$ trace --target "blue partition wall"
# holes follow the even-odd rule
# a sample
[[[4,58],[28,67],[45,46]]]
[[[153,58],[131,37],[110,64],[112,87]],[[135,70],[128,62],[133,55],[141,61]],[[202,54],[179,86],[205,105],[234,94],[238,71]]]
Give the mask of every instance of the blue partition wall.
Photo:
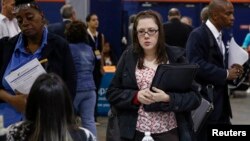
[[[98,30],[103,33],[104,33],[106,40],[111,43],[110,44],[113,50],[119,59],[122,51],[121,41],[122,35],[122,12],[123,8],[121,0],[91,0],[90,3],[90,11],[91,13],[95,13],[99,16],[100,26]],[[47,19],[49,23],[51,23],[58,22],[62,20],[60,13],[60,9],[64,2],[39,2],[39,5],[44,12],[45,16]]]
[[[209,3],[171,3],[153,2],[149,3],[141,2],[132,2],[126,1],[128,2],[124,2],[124,10],[127,14],[129,16],[125,18],[127,18],[132,14],[137,13],[138,11],[150,9],[158,11],[162,16],[163,17],[163,21],[166,22],[167,20],[167,14],[169,9],[173,7],[174,7],[178,8],[181,12],[183,16],[188,16],[192,18],[193,22],[193,26],[196,27],[200,25],[201,24],[200,19],[200,12],[202,8],[208,4]],[[241,45],[243,41],[245,36],[249,31],[246,29],[240,29],[241,24],[242,25],[250,25],[250,19],[249,15],[250,11],[250,3],[234,3],[235,13],[235,21],[233,29],[233,33],[236,41],[239,45]]]
[[[62,20],[60,13],[60,9],[63,4],[64,6],[64,2],[38,2],[38,4],[42,11],[44,12],[45,16],[49,23],[51,23],[58,22]],[[1,9],[1,4],[0,6],[0,11]]]
[[[121,41],[122,37],[122,4],[121,0],[91,0],[90,7],[90,11],[91,13],[95,13],[98,15],[99,19],[99,28],[98,30],[104,34],[106,39],[110,44],[112,49],[115,53],[118,58],[120,57],[122,49]]]
[[[60,9],[64,4],[64,2],[40,2],[38,3],[43,12],[44,12],[45,16],[49,23],[53,23],[62,21],[62,19],[60,13]]]
[[[193,20],[193,26],[196,27],[201,24],[200,19],[200,14],[201,9],[208,3],[171,3],[153,2],[149,3],[141,2],[133,2],[118,0],[90,0],[90,12],[96,13],[99,17],[100,22],[100,26],[99,31],[104,33],[107,41],[109,41],[114,51],[118,58],[120,57],[122,50],[121,38],[124,34],[127,35],[128,19],[130,15],[142,10],[150,9],[158,11],[162,16],[165,23],[167,20],[167,13],[170,8],[174,7],[179,8],[183,16],[190,16]],[[233,33],[236,41],[240,46],[243,42],[245,35],[250,31],[247,29],[241,29],[240,26],[243,25],[250,25],[250,20],[249,16],[250,10],[250,3],[234,3],[235,11],[235,23],[233,29]],[[44,12],[47,19],[50,23],[58,22],[62,20],[61,16],[59,11],[64,2],[38,2]]]
[[[246,4],[234,4],[235,10],[235,21],[233,31],[236,42],[240,45],[242,45],[244,39],[246,35],[249,31],[248,29],[241,29],[240,26],[243,25],[249,25],[250,27],[250,3]]]

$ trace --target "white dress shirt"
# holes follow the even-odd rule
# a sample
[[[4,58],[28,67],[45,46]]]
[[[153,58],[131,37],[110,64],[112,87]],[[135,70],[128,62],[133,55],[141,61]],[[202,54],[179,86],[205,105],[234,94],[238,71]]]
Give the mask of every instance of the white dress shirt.
[[[223,56],[223,60],[225,60],[225,46],[222,40],[222,34],[221,30],[220,33],[209,19],[208,19],[205,24],[206,24],[212,33],[216,40],[220,50]],[[226,77],[227,79],[229,75],[229,71],[227,69],[227,77]]]
[[[224,58],[225,54],[225,46],[222,40],[222,32],[217,30],[215,26],[214,26],[210,20],[208,20],[207,19],[206,24],[212,33],[216,40],[220,50]]]
[[[15,18],[11,20],[10,20],[5,16],[0,13],[0,38],[5,37],[5,36],[12,37],[16,35],[20,32],[20,28],[19,27],[16,19]]]

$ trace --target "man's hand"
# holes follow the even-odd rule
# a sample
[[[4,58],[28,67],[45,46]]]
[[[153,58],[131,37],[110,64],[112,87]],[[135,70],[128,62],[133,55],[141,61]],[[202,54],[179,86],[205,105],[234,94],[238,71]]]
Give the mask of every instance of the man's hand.
[[[244,73],[243,66],[242,66],[238,64],[233,64],[229,70],[228,69],[229,74],[227,78],[229,80],[233,80],[239,77]]]

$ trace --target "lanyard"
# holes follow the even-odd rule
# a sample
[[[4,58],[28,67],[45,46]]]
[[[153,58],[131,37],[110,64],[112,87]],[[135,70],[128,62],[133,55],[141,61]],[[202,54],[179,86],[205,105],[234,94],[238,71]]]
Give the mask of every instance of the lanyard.
[[[91,37],[91,38],[95,44],[95,50],[99,49],[98,48],[98,32],[96,30],[96,36],[94,36],[90,31],[88,27],[87,31]]]
[[[94,37],[95,41],[94,39],[95,44],[95,48],[97,51],[98,47],[98,41],[99,41],[97,36]]]

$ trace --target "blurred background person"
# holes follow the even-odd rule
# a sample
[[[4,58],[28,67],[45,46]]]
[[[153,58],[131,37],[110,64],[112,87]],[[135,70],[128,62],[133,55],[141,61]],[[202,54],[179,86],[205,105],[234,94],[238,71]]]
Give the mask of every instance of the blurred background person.
[[[200,18],[203,24],[204,23],[207,21],[207,20],[209,16],[208,13],[208,6],[206,6],[201,10],[200,14]]]
[[[250,33],[248,33],[245,37],[244,42],[243,40],[242,48],[246,50],[250,53]],[[249,32],[250,30],[250,24],[249,26]]]
[[[182,16],[181,21],[181,22],[186,24],[192,27],[193,25],[192,26],[193,23],[191,18],[187,16]]]
[[[115,56],[115,55],[112,50],[109,42],[105,42],[104,47],[102,53],[102,66],[109,66],[116,65],[116,60],[117,60]]]
[[[42,60],[46,60],[41,64],[44,68],[46,72],[53,72],[59,75],[65,82],[70,90],[71,98],[73,100],[75,96],[76,80],[75,68],[67,41],[59,37],[49,33],[45,25],[46,21],[42,11],[34,0],[15,0],[15,10],[14,10],[20,29],[21,29],[21,33],[11,38],[6,37],[0,40],[0,67],[1,65],[0,74],[0,114],[4,116],[4,127],[23,119],[22,114],[24,111],[26,99],[27,94],[22,94],[14,92],[7,82],[4,78],[8,75],[14,70],[18,68],[24,64],[36,58],[41,61]]]
[[[69,44],[74,62],[77,74],[77,81],[76,96],[74,100],[74,106],[77,112],[80,116],[81,118],[81,122],[83,127],[89,129],[96,137],[96,127],[94,118],[94,114],[96,102],[96,87],[94,82],[93,73],[94,68],[95,64],[95,57],[91,47],[87,44],[88,42],[88,36],[86,24],[80,21],[72,21],[66,28],[66,37],[69,42]]]
[[[137,14],[133,14],[129,16],[129,21],[128,34],[128,46],[132,44],[133,38],[132,40],[133,35],[132,30],[133,32],[133,26],[136,15]]]
[[[193,28],[192,27],[188,25],[183,23],[180,21],[181,15],[180,11],[176,8],[171,8],[168,12],[168,22],[166,23],[164,23],[164,27],[165,41],[168,45],[177,46],[184,48],[185,48],[187,40],[189,36],[189,35]]]
[[[51,73],[52,74],[43,74],[38,77],[34,83],[28,96],[26,109],[25,112],[25,120],[12,125],[8,128],[7,141],[95,141],[95,136],[88,130],[83,128],[76,125],[73,107],[69,92],[66,86],[59,76],[55,74]]]
[[[101,54],[104,44],[105,39],[103,34],[100,32],[98,32],[99,23],[98,16],[94,13],[90,13],[92,14],[87,15],[86,19],[87,25],[87,29],[89,40],[89,44],[92,48],[93,51],[95,55],[95,65],[93,75],[94,75],[94,79],[96,87],[96,95],[97,93],[96,101],[97,101],[98,98],[98,91],[100,87],[102,76],[102,72],[103,72],[101,64],[101,58],[102,58]],[[97,122],[97,102],[96,103],[95,114],[95,120],[97,125],[99,124],[101,124]]]
[[[60,10],[60,13],[63,19],[62,20],[64,21],[60,22],[51,24],[48,25],[48,28],[49,32],[55,33],[56,34],[64,38],[65,38],[65,31],[66,25],[70,23],[75,20],[76,20],[76,14],[74,9],[71,5],[67,4],[66,4],[62,6]]]
[[[1,1],[1,5],[0,22],[0,38],[7,36],[8,37],[12,37],[16,35],[20,32],[20,28],[19,27],[16,19],[13,13],[14,8],[14,4],[15,4],[14,0],[0,0]]]

